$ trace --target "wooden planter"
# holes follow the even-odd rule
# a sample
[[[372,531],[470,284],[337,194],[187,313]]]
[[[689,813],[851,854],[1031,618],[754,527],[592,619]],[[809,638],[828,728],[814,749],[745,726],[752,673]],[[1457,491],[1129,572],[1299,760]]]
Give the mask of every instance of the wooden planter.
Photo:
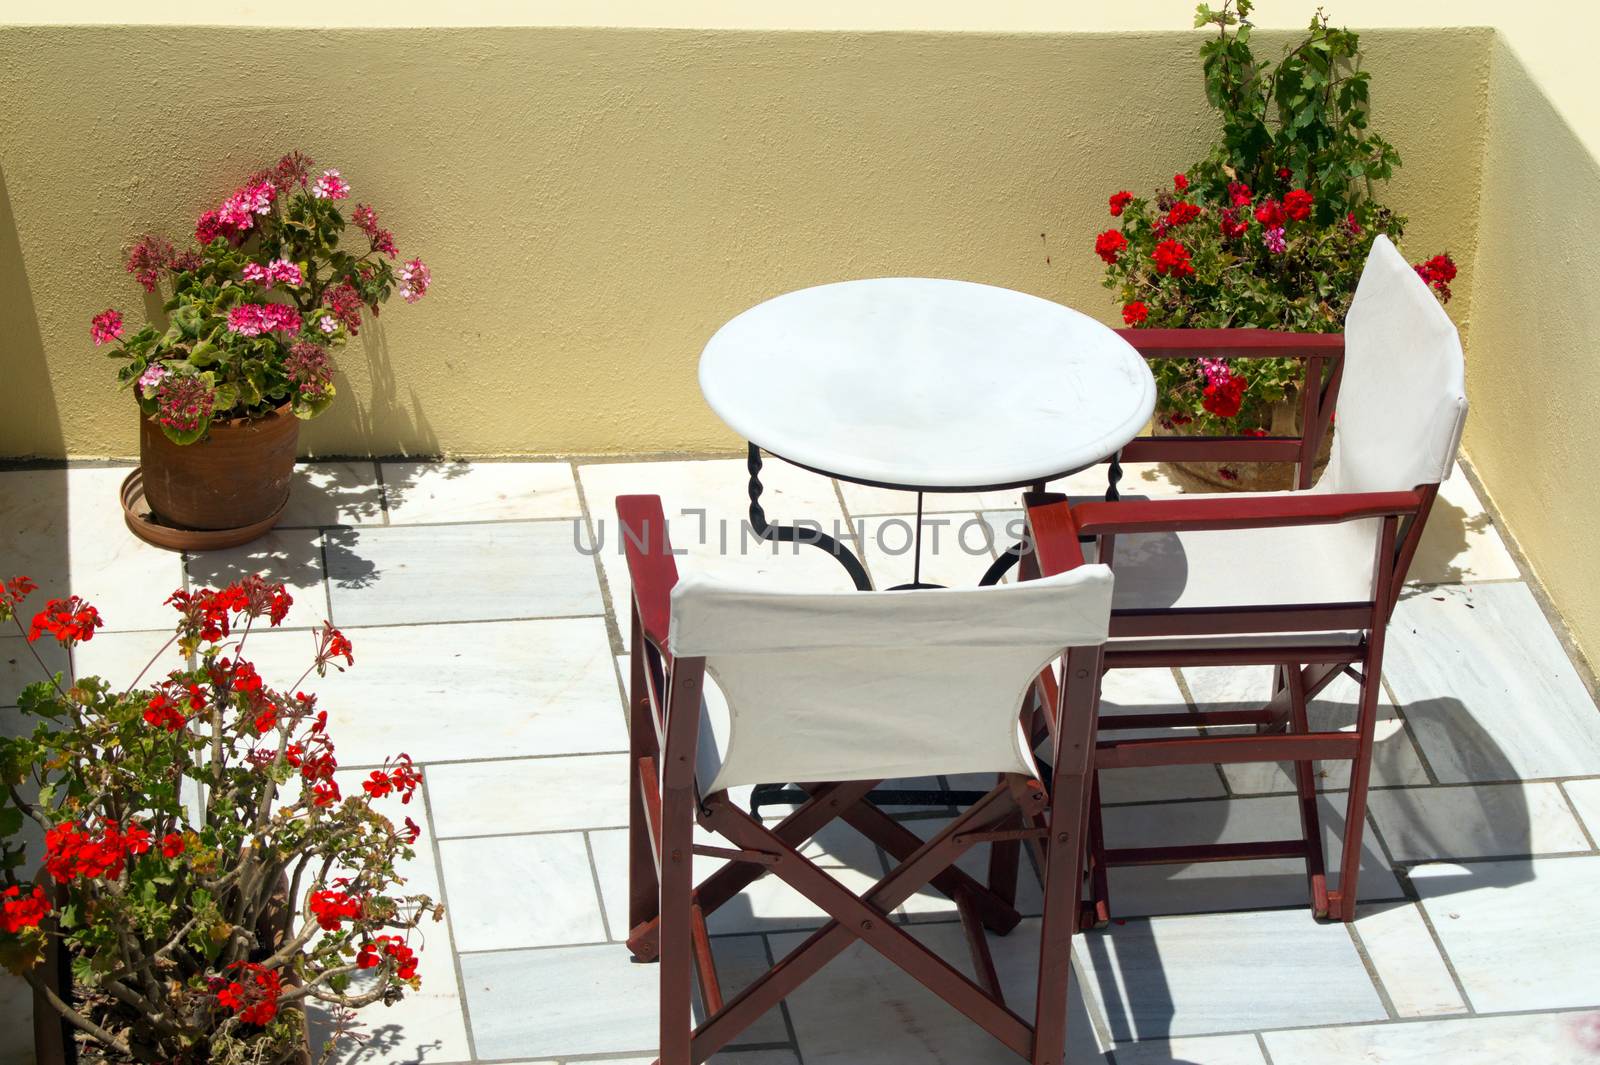
[[[140,416],[140,468],[124,483],[123,504],[129,527],[143,539],[163,547],[182,550],[200,550],[239,545],[267,532],[278,520],[287,502],[297,449],[299,421],[286,404],[263,418],[216,421],[202,440],[184,447],[170,442],[153,420]]]
[[[1169,477],[1188,492],[1253,492],[1289,490],[1295,488],[1295,464],[1286,462],[1248,463],[1186,462],[1162,462]],[[1289,398],[1274,406],[1268,432],[1274,436],[1300,436],[1300,405],[1297,399]],[[1323,439],[1314,464],[1315,475],[1319,476],[1329,460],[1333,435],[1331,430]],[[1153,424],[1153,434],[1160,436],[1186,436],[1181,428],[1166,428],[1159,413]],[[1221,470],[1227,470],[1233,477],[1226,476]]]

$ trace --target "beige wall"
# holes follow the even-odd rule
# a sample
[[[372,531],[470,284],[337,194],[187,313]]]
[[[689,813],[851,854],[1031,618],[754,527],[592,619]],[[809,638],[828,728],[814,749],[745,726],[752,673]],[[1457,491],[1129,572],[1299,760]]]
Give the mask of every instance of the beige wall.
[[[1600,518],[1600,489],[1594,469],[1600,458],[1600,390],[1595,383],[1600,360],[1600,249],[1600,165],[1507,40],[1493,47],[1478,256],[1470,269],[1481,278],[1471,307],[1473,327],[1468,380],[1471,406],[1465,445],[1494,503],[1579,644],[1593,663],[1600,652],[1600,558],[1596,552],[1595,521]]]
[[[966,277],[1035,292],[1111,318],[1090,246],[1112,189],[1149,188],[1193,160],[1213,135],[1197,71],[1195,34],[800,32],[529,28],[328,30],[80,26],[0,29],[0,249],[15,249],[0,274],[7,407],[21,413],[0,418],[0,454],[130,455],[135,448],[134,417],[87,338],[88,317],[111,303],[140,318],[150,304],[118,267],[120,248],[146,226],[180,235],[252,165],[292,146],[342,168],[361,199],[378,204],[403,247],[431,263],[437,290],[414,308],[397,303],[340,356],[342,396],[328,415],[306,427],[305,448],[322,453],[578,453],[726,449],[736,443],[702,405],[693,373],[699,349],[722,320],[780,291],[842,277],[911,273]],[[1377,88],[1375,121],[1408,157],[1390,198],[1412,215],[1411,248],[1472,258],[1481,154],[1479,88],[1487,77],[1488,32],[1381,30],[1366,39]],[[1469,308],[1474,274],[1465,272],[1456,308]]]

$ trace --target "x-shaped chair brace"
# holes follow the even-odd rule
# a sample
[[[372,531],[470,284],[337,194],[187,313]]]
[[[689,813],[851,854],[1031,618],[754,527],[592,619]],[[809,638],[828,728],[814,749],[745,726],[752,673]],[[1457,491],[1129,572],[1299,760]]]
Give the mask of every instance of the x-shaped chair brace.
[[[732,1000],[714,1008],[721,994],[707,992],[708,973],[701,966],[700,979],[709,1017],[693,1032],[690,1060],[701,1063],[854,942],[864,941],[1023,1057],[1032,1054],[1034,1028],[1006,1006],[973,901],[989,892],[952,865],[974,844],[1039,835],[1044,830],[1011,828],[1016,813],[1036,814],[1044,808],[1045,796],[1010,780],[998,786],[930,840],[923,842],[859,797],[878,781],[815,786],[815,798],[785,822],[787,826],[814,804],[823,804],[859,828],[880,829],[884,820],[917,842],[909,851],[899,833],[875,833],[868,838],[893,840],[903,859],[898,867],[859,897],[802,855],[781,829],[768,829],[721,794],[710,797],[699,812],[700,823],[739,846],[738,852],[698,846],[695,851],[728,858],[761,871],[768,870],[833,918]],[[928,883],[941,884],[956,902],[967,930],[981,984],[958,971],[892,921],[890,913]],[[1016,913],[1002,903],[996,909],[1007,915],[1007,928],[1016,924]]]
[[[898,861],[906,861],[925,845],[922,839],[865,798],[879,782],[859,781],[802,787],[810,798],[769,830],[775,841],[789,847],[801,846],[835,820],[843,820]],[[998,934],[1008,934],[1022,919],[1010,900],[956,867],[936,871],[927,882],[953,900],[964,898],[984,927]],[[762,860],[725,863],[695,888],[692,904],[704,915],[710,915],[763,875],[769,866]],[[626,943],[637,961],[654,961],[658,953],[659,915],[653,915],[632,928]],[[726,856],[723,852],[711,851],[710,856]]]

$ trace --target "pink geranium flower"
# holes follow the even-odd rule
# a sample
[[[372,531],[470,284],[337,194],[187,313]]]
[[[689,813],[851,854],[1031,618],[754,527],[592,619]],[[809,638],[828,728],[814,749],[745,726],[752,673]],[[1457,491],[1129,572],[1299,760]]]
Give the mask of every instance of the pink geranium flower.
[[[159,361],[147,367],[138,379],[137,383],[143,395],[148,397],[154,395],[153,391],[168,374],[169,372]]]
[[[317,198],[335,200],[345,199],[349,196],[350,186],[342,178],[338,169],[329,169],[324,171],[312,187],[312,195]]]
[[[409,303],[415,303],[425,295],[431,283],[431,271],[420,259],[413,259],[406,262],[399,272],[399,280],[398,293]]]
[[[243,278],[268,286],[280,282],[294,287],[303,284],[303,276],[300,267],[286,259],[280,258],[264,266],[257,263],[246,264],[241,271]]]
[[[245,304],[232,308],[229,313],[228,328],[233,332],[246,336],[258,336],[267,332],[298,333],[302,324],[300,315],[294,308],[280,304]]]
[[[91,324],[91,336],[95,346],[120,339],[123,334],[123,325],[120,313],[113,309],[109,308],[93,318]]]
[[[262,180],[236,192],[221,205],[217,213],[217,221],[225,232],[233,238],[241,237],[254,226],[254,216],[268,214],[276,195],[276,189],[270,181]]]

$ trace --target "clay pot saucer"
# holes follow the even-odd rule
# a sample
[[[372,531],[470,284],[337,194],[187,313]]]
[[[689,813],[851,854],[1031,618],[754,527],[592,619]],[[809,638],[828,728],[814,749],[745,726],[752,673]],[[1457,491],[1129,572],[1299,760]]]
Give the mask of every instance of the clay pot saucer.
[[[122,506],[127,526],[138,538],[155,546],[174,551],[207,551],[238,546],[253,540],[270,530],[282,516],[287,500],[266,518],[238,528],[207,530],[192,529],[168,524],[154,514],[145,497],[142,468],[135,468],[123,482],[120,492]]]

